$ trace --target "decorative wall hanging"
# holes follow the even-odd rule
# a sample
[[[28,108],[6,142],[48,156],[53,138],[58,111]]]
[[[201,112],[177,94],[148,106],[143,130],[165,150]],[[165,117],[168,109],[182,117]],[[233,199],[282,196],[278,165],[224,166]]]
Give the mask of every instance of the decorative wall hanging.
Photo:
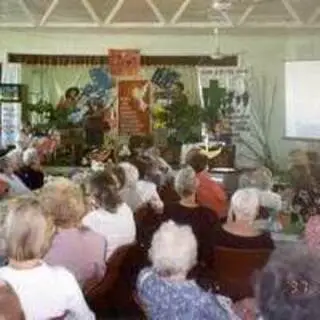
[[[151,94],[151,89],[150,82],[146,80],[133,80],[129,81],[120,81],[118,87],[118,97],[119,101],[118,110],[118,123],[119,135],[127,135],[148,134],[151,130],[150,116]]]
[[[136,76],[139,74],[141,65],[141,58],[139,50],[129,50],[131,49],[123,50],[118,50],[110,49],[108,52],[108,60],[110,71],[113,76]]]

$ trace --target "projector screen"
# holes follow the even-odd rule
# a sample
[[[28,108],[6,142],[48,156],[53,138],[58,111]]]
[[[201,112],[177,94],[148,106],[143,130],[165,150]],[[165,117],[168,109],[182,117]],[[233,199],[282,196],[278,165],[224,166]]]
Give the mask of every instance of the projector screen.
[[[306,139],[320,139],[320,61],[293,61],[285,63],[285,89],[286,111],[286,117],[285,134],[287,138]]]

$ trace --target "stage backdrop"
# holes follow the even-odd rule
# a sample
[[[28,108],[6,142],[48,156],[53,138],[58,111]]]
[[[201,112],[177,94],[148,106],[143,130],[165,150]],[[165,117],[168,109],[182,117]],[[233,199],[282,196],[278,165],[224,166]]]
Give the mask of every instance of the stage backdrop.
[[[235,143],[237,142],[237,138],[242,134],[249,131],[251,104],[249,92],[249,74],[248,70],[237,67],[218,68],[206,67],[204,68],[198,68],[198,76],[200,96],[202,106],[205,107],[207,104],[214,103],[217,96],[221,97],[220,102],[220,107],[219,118],[222,122],[226,121],[231,125],[233,141]]]
[[[120,135],[126,135],[147,134],[151,132],[151,120],[150,116],[151,96],[151,83],[146,80],[129,80],[127,81],[120,81],[118,85],[118,131]]]

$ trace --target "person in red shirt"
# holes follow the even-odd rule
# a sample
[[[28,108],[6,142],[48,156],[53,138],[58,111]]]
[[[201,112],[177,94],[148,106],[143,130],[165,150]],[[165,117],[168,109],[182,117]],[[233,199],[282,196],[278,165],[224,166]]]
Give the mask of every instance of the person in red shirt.
[[[191,150],[187,156],[186,162],[194,169],[197,175],[198,183],[197,191],[196,196],[197,196],[197,200],[200,204],[209,208],[217,214],[220,219],[227,216],[228,205],[228,201],[226,193],[221,185],[220,185],[212,179],[207,171],[208,159],[206,155],[202,153],[200,149]]]

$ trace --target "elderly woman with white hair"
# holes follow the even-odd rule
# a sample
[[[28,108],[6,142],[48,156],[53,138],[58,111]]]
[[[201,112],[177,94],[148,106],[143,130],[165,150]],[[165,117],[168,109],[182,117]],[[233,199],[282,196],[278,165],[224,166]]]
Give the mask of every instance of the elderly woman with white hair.
[[[120,182],[120,195],[123,201],[135,212],[140,208],[144,206],[149,205],[157,212],[163,212],[163,203],[157,191],[157,186],[153,182],[142,179],[139,172],[138,168],[132,164],[128,162],[122,162],[115,170],[116,175]]]
[[[259,190],[260,206],[264,208],[278,212],[281,210],[282,200],[280,195],[272,191],[273,183],[273,178],[271,170],[265,167],[260,167],[254,171],[251,177],[251,187],[255,188]]]
[[[232,319],[217,297],[213,294],[202,290],[193,280],[187,280],[188,271],[197,263],[197,244],[196,239],[190,227],[186,226],[178,226],[172,220],[162,224],[162,225],[155,234],[153,238],[151,247],[149,251],[149,256],[152,263],[152,267],[143,269],[140,273],[137,282],[137,288],[139,297],[147,313],[149,319],[155,320],[182,319],[204,320],[209,319],[223,320]]]
[[[253,188],[247,188],[243,189],[240,189],[233,194],[228,216],[228,220],[226,223],[216,230],[215,237],[215,244],[219,246],[242,249],[273,249],[274,245],[269,232],[263,231],[255,227],[254,222],[259,212],[260,201],[259,196],[259,192]]]
[[[196,198],[196,193],[198,182],[195,171],[193,170],[191,166],[187,166],[181,169],[177,174],[174,182],[175,190],[180,197],[180,201],[166,204],[164,208],[164,215],[167,220],[172,220],[181,225],[187,225],[191,227],[194,233],[198,243],[198,257],[201,264],[205,263],[211,258],[214,239],[214,230],[219,222],[214,212],[210,209],[197,203]]]
[[[22,159],[23,161],[23,165],[17,174],[24,183],[30,190],[34,190],[39,189],[43,186],[44,182],[44,175],[43,171],[41,167],[39,155],[35,148],[27,148],[23,153]]]

